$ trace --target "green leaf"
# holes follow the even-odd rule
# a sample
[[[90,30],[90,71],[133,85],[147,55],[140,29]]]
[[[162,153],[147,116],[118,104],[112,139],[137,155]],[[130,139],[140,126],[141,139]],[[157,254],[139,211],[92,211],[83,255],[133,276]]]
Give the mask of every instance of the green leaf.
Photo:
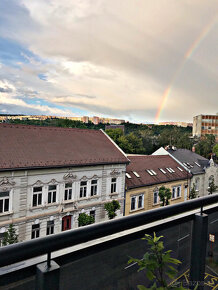
[[[149,269],[147,272],[146,270],[146,275],[147,277],[150,281],[154,279],[155,277],[155,276]]]
[[[146,286],[141,285],[137,285],[137,288],[140,290],[145,290],[150,289],[145,287]]]

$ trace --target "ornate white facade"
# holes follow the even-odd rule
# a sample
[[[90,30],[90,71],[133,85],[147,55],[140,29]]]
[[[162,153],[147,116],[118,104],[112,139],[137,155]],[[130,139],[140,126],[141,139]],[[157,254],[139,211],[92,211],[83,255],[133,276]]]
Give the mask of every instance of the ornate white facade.
[[[84,212],[95,217],[95,222],[100,222],[108,219],[104,206],[105,203],[115,199],[119,201],[121,208],[117,212],[118,217],[123,215],[125,179],[126,164],[117,164],[115,165],[100,165],[53,169],[40,169],[9,171],[0,172],[0,239],[11,223],[15,225],[20,241],[28,240],[32,238],[47,236],[47,234],[58,233],[66,229],[74,229],[78,227],[78,218],[79,214]]]

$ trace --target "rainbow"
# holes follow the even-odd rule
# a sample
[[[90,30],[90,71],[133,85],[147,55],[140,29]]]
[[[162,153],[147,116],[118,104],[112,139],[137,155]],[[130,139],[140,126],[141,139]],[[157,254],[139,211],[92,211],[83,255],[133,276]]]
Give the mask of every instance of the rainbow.
[[[157,111],[155,117],[155,123],[158,123],[159,121],[160,115],[164,108],[169,96],[173,86],[173,84],[185,65],[185,64],[189,58],[190,59],[193,54],[197,49],[208,34],[214,26],[217,20],[217,13],[213,19],[205,26],[201,32],[188,49],[185,54],[181,63],[176,70],[169,84],[165,90],[161,98],[161,100]]]

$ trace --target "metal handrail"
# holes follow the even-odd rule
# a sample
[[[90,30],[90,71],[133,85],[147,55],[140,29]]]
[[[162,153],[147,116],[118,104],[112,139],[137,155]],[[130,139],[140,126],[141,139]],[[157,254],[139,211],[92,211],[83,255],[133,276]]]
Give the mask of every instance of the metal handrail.
[[[113,220],[91,225],[67,231],[57,234],[11,245],[0,248],[0,267],[8,265],[36,257],[41,255],[46,254],[72,246],[77,245],[92,240],[113,234],[150,223],[161,219],[170,217],[193,210],[200,209],[204,207],[218,202],[218,194],[214,194],[212,195],[192,200],[151,210],[146,211],[142,213],[132,215]]]

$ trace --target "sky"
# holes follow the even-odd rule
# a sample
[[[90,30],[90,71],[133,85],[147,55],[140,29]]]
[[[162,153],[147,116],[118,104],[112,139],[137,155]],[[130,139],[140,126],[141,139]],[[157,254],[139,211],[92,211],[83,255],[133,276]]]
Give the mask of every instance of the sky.
[[[205,114],[216,114],[218,110],[218,0],[106,0],[0,0],[0,114],[32,114],[64,116],[97,116],[123,119],[133,122],[152,123],[162,121],[192,121],[194,115]]]

